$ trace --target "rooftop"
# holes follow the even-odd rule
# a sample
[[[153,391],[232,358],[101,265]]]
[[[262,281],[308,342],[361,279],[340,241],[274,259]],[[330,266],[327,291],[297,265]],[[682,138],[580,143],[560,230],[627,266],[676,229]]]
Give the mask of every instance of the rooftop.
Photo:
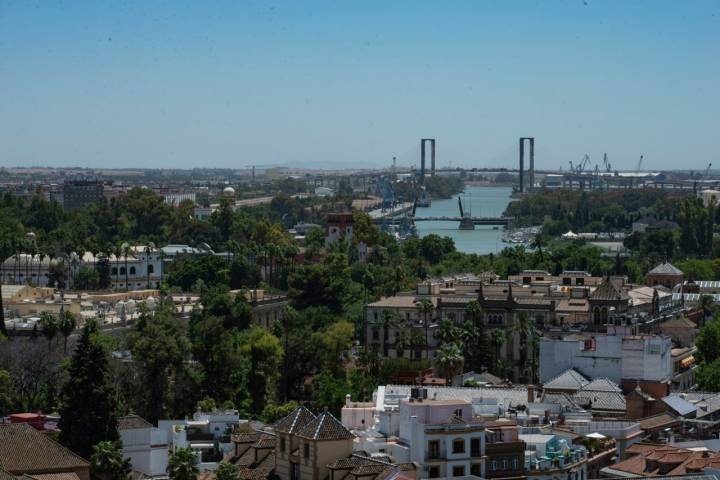
[[[330,440],[341,440],[354,438],[354,436],[348,429],[343,426],[341,422],[330,413],[326,411],[305,425],[304,427],[297,432],[297,435],[306,438],[323,441]]]
[[[670,263],[666,262],[661,264],[650,270],[647,274],[654,275],[683,275],[682,271]]]
[[[0,462],[5,470],[15,474],[41,471],[80,468],[89,468],[90,463],[77,455],[28,424],[18,423],[16,424],[0,424]]]
[[[557,390],[569,390],[576,391],[581,389],[589,383],[585,377],[577,371],[573,369],[568,369],[550,380],[544,383],[543,387],[546,389]]]

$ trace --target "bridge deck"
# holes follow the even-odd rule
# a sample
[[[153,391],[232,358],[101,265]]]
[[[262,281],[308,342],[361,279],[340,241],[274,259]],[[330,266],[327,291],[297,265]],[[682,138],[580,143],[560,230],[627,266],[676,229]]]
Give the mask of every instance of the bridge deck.
[[[497,225],[506,226],[512,223],[513,219],[512,217],[472,217],[473,224],[478,225]],[[433,217],[415,217],[411,219],[413,222],[426,221],[439,221],[460,222],[463,217],[447,216],[435,216]],[[393,224],[400,223],[405,220],[401,218],[386,218],[382,219],[373,219],[377,223],[389,223]]]

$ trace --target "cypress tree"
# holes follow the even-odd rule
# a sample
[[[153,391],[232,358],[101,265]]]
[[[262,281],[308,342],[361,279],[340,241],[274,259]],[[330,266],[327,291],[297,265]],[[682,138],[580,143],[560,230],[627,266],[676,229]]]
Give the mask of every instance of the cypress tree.
[[[70,376],[63,389],[63,404],[61,410],[61,418],[59,423],[61,443],[82,457],[89,458],[93,452],[93,446],[103,441],[116,441],[118,438],[115,397],[113,389],[108,380],[108,361],[106,349],[100,340],[97,323],[91,319],[84,327],[72,359],[69,372]]]

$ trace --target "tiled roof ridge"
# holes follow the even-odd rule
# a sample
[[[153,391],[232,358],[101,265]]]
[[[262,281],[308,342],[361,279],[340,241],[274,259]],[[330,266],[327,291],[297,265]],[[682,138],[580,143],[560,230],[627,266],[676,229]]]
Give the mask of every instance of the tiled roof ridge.
[[[369,456],[367,457],[354,453],[350,456],[357,458],[365,460],[388,466],[394,466],[395,464],[377,459]]]
[[[323,412],[297,432],[297,435],[315,440],[353,438],[354,436],[333,414],[326,410]],[[323,433],[323,429],[327,428],[334,429],[338,431]],[[333,438],[321,438],[328,435]]]
[[[559,379],[564,376],[576,374],[580,376],[585,383],[586,381],[585,385],[582,385],[581,388],[591,383],[586,377],[575,368],[570,368],[563,371],[543,384],[544,387]],[[573,380],[578,380],[577,378],[573,377]]]
[[[308,424],[317,418],[317,416],[304,406],[300,405],[289,414],[276,422],[275,425],[276,430],[286,433],[290,433],[303,428]],[[303,415],[311,417],[310,421],[302,425],[297,425],[297,423]],[[285,423],[291,419],[290,425],[285,430]]]

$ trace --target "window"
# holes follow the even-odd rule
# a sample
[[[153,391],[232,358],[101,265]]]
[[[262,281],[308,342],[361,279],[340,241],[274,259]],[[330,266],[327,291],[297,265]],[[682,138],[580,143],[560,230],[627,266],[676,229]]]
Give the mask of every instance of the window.
[[[454,415],[460,418],[463,418],[463,414],[462,409],[455,409],[454,411]]]
[[[117,267],[112,267],[111,270],[111,275],[117,275],[118,273],[118,271]]]
[[[285,438],[283,437],[281,437],[280,442],[280,451],[283,452],[285,451]]]
[[[126,274],[126,268],[124,267],[120,267],[120,274],[122,275]]]
[[[430,466],[428,470],[428,478],[436,478],[440,477],[440,471],[438,466]]]
[[[518,470],[519,463],[517,457],[514,457],[512,460],[512,469],[514,470]]]
[[[544,277],[536,277],[535,280],[538,281],[543,281],[544,279]]]
[[[503,458],[501,464],[502,466],[502,470],[507,470],[508,466],[508,460],[505,458]]]
[[[378,312],[374,312],[373,314],[373,318],[376,322],[378,319]]]
[[[148,274],[153,274],[154,272],[154,265],[150,264],[148,266]]]
[[[471,475],[478,476],[476,477],[481,477],[481,464],[477,463],[473,463],[471,466]]]
[[[465,475],[465,468],[462,464],[461,466],[454,466],[452,471],[453,473],[453,477],[461,477]]]
[[[584,278],[576,278],[576,285],[583,286],[584,286]]]
[[[372,339],[375,340],[379,340],[379,331],[378,327],[373,327],[372,332]]]
[[[471,441],[471,456],[475,457],[480,456],[481,456],[481,443],[480,438],[472,438]]]
[[[432,441],[428,441],[428,458],[431,459],[435,459],[440,458],[439,447],[439,442],[436,440]]]
[[[130,273],[131,275],[135,275],[136,273],[136,267],[132,266],[131,268],[130,266]]]
[[[462,439],[454,439],[452,445],[452,451],[454,454],[463,453],[465,452],[465,441]]]
[[[497,463],[494,459],[493,461],[491,461],[490,467],[491,471],[496,471],[497,469]]]
[[[304,458],[309,458],[309,445],[308,443],[304,443],[303,446],[303,454]]]
[[[572,279],[568,277],[563,277],[562,280],[562,284],[566,286],[567,286],[571,285],[571,281]]]
[[[523,283],[525,284],[529,284],[531,281],[531,277],[523,277]]]

